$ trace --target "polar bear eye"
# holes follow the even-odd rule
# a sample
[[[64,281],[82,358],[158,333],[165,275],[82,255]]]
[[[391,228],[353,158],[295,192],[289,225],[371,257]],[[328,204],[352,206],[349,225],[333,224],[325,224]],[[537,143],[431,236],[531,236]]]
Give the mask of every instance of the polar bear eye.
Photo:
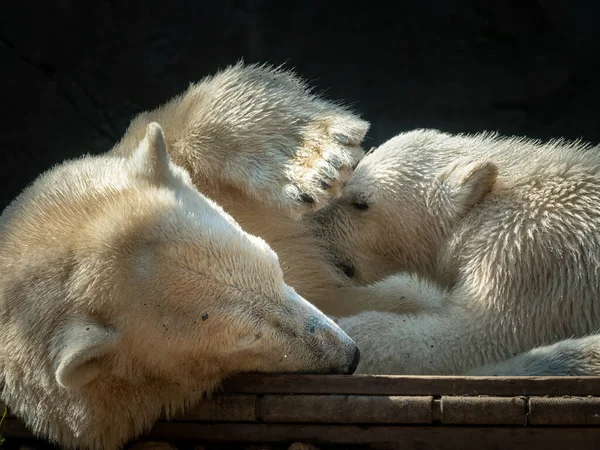
[[[353,206],[357,209],[361,210],[365,210],[369,209],[369,205],[365,202],[361,200],[357,200],[353,202]]]

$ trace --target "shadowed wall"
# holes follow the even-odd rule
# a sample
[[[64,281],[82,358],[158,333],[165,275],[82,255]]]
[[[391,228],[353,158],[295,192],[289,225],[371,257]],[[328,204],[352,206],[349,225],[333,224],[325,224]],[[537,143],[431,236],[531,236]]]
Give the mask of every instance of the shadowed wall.
[[[98,1],[4,2],[0,8],[2,112],[0,176],[3,184],[0,196],[1,209],[40,173],[63,159],[110,150],[136,113],[159,105],[198,79],[242,58],[248,62],[286,63],[331,98],[345,100],[373,124],[365,146],[377,145],[399,132],[418,127],[434,127],[455,133],[489,130],[541,138],[562,137],[600,142],[598,111],[600,104],[600,37],[596,21],[600,14],[599,2],[543,0],[396,2],[393,10],[381,7],[375,2],[338,3],[310,1],[271,2],[263,1]]]

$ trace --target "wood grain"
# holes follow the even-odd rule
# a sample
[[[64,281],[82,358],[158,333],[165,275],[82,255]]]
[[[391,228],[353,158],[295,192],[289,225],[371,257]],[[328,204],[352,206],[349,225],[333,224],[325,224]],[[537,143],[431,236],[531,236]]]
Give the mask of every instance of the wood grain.
[[[217,396],[213,399],[201,401],[194,407],[188,411],[175,417],[174,421],[256,421],[256,396],[252,395],[226,395],[224,396]]]
[[[197,440],[215,442],[300,442],[320,444],[390,444],[390,448],[419,449],[431,448],[448,450],[463,449],[510,450],[523,449],[571,449],[584,450],[600,448],[600,427],[581,428],[470,427],[424,426],[366,426],[344,425],[282,424],[215,424],[157,423],[147,438],[162,439]]]
[[[223,383],[223,391],[229,393],[278,394],[320,394],[422,396],[461,395],[519,396],[538,395],[600,396],[600,377],[501,377],[395,376],[377,375],[373,376],[315,375],[275,375],[249,374],[231,378]]]
[[[535,425],[600,425],[600,398],[586,397],[558,397],[554,398],[548,397],[533,397],[529,399],[529,414],[528,419],[530,424]]]
[[[445,396],[441,398],[441,423],[447,425],[503,425],[507,424],[516,425],[525,425],[527,422],[527,401],[525,397],[476,397],[454,396]]]
[[[432,424],[432,404],[433,398],[429,396],[402,397],[398,396],[355,396],[333,395],[265,395],[262,399],[262,419],[266,422],[335,423],[342,424],[346,423],[417,424]]]

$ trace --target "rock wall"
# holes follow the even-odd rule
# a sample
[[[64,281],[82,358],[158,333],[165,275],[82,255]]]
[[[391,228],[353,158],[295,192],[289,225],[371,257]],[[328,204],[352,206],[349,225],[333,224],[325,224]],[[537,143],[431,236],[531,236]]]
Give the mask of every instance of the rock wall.
[[[287,63],[332,98],[345,100],[373,124],[366,146],[375,145],[401,131],[417,127],[437,127],[451,132],[488,130],[545,138],[562,136],[599,142],[598,111],[600,103],[600,83],[597,75],[600,64],[599,3],[590,1],[528,0],[433,0],[422,2],[395,2],[393,10],[375,2],[263,1],[225,1],[213,2],[137,0],[96,0],[92,2],[60,0],[43,2],[4,2],[0,9],[0,83],[2,87],[1,174],[0,209],[40,173],[65,158],[108,150],[123,133],[132,115],[160,104],[186,88],[189,83],[242,58],[249,62]]]

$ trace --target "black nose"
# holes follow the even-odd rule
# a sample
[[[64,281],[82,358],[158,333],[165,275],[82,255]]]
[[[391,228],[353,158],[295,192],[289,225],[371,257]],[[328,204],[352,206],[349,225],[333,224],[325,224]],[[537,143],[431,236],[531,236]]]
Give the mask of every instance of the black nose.
[[[351,365],[349,366],[347,374],[351,375],[355,372],[360,361],[360,351],[358,347],[356,347],[356,348]]]
[[[344,273],[344,275],[350,278],[354,277],[355,273],[355,269],[354,268],[351,264],[347,263],[340,263],[336,266]]]

